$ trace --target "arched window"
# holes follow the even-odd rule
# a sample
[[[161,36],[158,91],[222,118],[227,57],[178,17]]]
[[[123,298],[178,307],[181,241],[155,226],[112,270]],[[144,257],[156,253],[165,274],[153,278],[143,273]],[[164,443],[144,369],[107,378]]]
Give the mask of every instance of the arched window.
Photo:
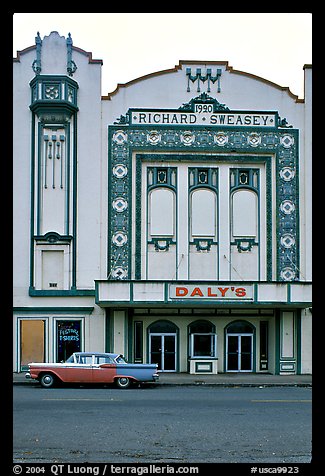
[[[246,321],[236,321],[232,323],[227,326],[226,330],[227,334],[243,334],[247,333],[249,334],[253,333],[254,329],[253,325]]]
[[[215,330],[215,325],[208,321],[202,320],[193,322],[189,326],[189,356],[192,358],[215,358],[217,355],[217,336]]]
[[[257,194],[251,190],[241,189],[234,192],[232,196],[232,233],[233,237],[257,237],[257,219],[258,205]]]
[[[173,191],[164,187],[159,187],[151,191],[149,195],[149,232],[152,237],[171,237],[174,235],[175,223],[175,195]]]
[[[150,333],[176,333],[178,329],[176,325],[173,322],[165,320],[161,320],[155,322],[148,327],[149,334]]]
[[[216,194],[212,190],[200,188],[193,191],[191,195],[191,231],[192,237],[209,237],[214,238],[216,233]]]

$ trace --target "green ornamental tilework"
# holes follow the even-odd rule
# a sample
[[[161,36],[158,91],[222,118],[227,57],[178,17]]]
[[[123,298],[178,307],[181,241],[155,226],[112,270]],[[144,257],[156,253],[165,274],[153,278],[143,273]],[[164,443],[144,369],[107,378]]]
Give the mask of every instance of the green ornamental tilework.
[[[254,155],[259,163],[265,159],[267,170],[267,191],[272,189],[270,181],[275,179],[276,187],[276,195],[271,197],[271,192],[267,193],[267,210],[276,209],[276,263],[272,263],[272,226],[268,219],[267,232],[267,279],[272,281],[272,269],[276,266],[276,281],[299,281],[299,226],[298,147],[299,131],[291,128],[278,128],[264,130],[251,128],[187,126],[157,126],[129,125],[120,123],[119,125],[108,127],[108,139],[109,147],[108,166],[109,186],[108,275],[108,279],[131,279],[131,254],[140,251],[141,229],[137,229],[135,251],[131,247],[131,229],[133,225],[131,217],[132,185],[132,155],[136,152],[136,181],[137,191],[141,174],[141,153],[146,153],[146,160],[156,160],[158,152],[161,160],[170,160],[170,153],[181,153],[180,160],[196,160],[198,154],[203,154],[208,162],[217,161],[219,156],[233,164],[246,160],[248,155],[253,168]],[[139,214],[141,197],[136,196],[136,226],[140,226]],[[136,260],[135,279],[141,279],[140,270],[140,256]],[[275,177],[271,173],[270,161],[275,161]]]

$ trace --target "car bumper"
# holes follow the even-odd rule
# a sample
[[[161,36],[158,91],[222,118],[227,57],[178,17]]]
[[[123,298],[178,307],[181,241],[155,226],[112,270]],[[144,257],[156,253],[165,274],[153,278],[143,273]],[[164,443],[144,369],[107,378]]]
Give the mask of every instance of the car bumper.
[[[159,374],[153,374],[153,379],[155,382],[159,380]]]

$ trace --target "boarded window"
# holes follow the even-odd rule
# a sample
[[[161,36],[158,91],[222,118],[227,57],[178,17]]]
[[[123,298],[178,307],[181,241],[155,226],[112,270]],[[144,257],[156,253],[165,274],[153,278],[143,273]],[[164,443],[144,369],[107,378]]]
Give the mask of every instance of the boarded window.
[[[216,232],[216,196],[213,191],[206,189],[197,189],[191,194],[191,232],[193,237],[214,237]]]
[[[257,237],[257,194],[249,190],[239,190],[233,193],[232,200],[232,228],[234,237]]]
[[[172,237],[174,234],[174,225],[175,203],[174,205],[175,198],[174,192],[166,188],[157,188],[152,191],[149,196],[149,216],[150,222],[149,231],[152,236],[158,236],[160,237],[165,236]]]
[[[28,362],[44,362],[45,356],[45,321],[41,320],[31,320],[27,319],[21,321],[21,370],[23,371],[28,369]]]
[[[63,281],[64,259],[64,250],[52,251],[42,251],[42,289],[63,289]]]

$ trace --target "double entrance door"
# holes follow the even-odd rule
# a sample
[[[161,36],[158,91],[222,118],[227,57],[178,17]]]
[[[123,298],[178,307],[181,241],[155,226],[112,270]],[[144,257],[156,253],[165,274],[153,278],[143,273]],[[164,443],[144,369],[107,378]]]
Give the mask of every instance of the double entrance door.
[[[154,363],[158,364],[158,371],[167,372],[176,372],[176,333],[150,333],[149,344],[150,359],[150,363]]]
[[[227,372],[253,372],[253,334],[227,334],[226,352],[226,356]]]

